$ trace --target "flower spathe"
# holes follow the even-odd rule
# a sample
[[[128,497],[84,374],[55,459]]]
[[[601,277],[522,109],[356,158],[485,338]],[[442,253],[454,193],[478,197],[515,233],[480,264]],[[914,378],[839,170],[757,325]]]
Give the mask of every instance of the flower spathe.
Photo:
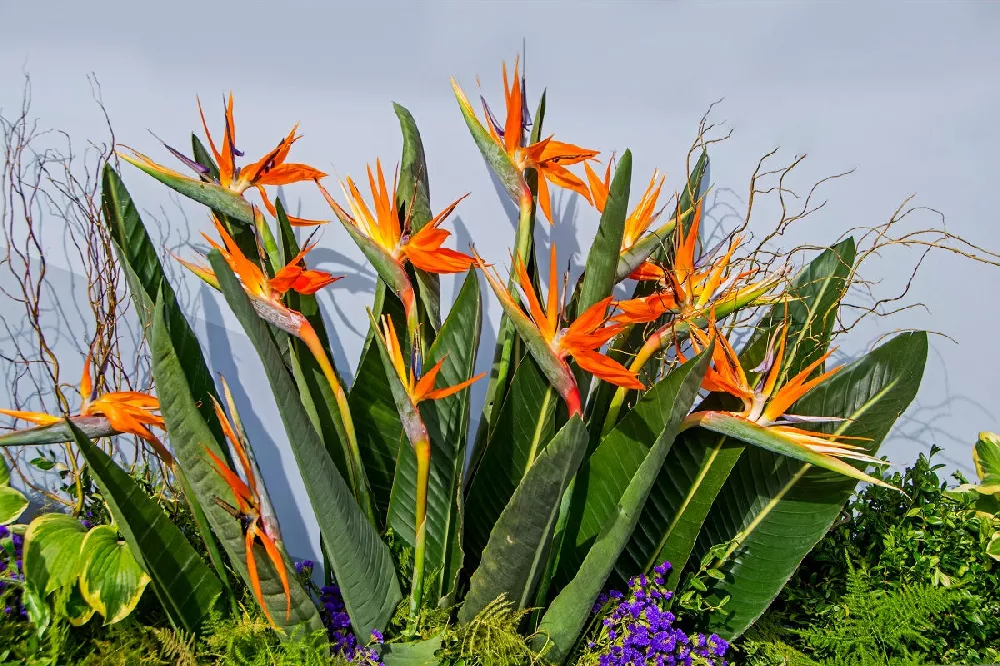
[[[78,390],[83,400],[77,414],[66,417],[39,412],[0,409],[0,413],[43,426],[55,425],[67,418],[71,421],[96,417],[105,419],[107,427],[99,430],[102,436],[121,434],[132,434],[147,442],[163,462],[169,466],[173,464],[173,456],[149,428],[166,429],[163,417],[159,415],[159,399],[149,394],[132,391],[120,391],[98,394],[91,375],[92,353],[87,354]]]
[[[547,298],[544,307],[535,291],[525,266],[515,258],[513,262],[513,271],[522,294],[527,303],[527,312],[503,285],[498,275],[476,254],[478,264],[504,308],[526,341],[539,364],[566,401],[571,416],[580,411],[578,386],[565,360],[570,356],[583,369],[603,380],[621,387],[636,389],[645,388],[634,373],[598,350],[624,329],[625,324],[608,322],[607,312],[613,298],[605,298],[589,307],[566,327],[561,327],[562,311],[559,295],[556,247],[553,243],[550,255],[550,274]]]
[[[427,373],[422,373],[422,359],[419,345],[413,345],[413,359],[411,363],[406,363],[391,317],[383,314],[376,328],[378,336],[387,365],[387,372],[395,373],[397,382],[392,390],[403,429],[413,449],[416,461],[414,520],[415,539],[414,548],[414,571],[411,583],[411,611],[418,608],[423,596],[423,582],[426,536],[427,499],[431,458],[431,446],[430,437],[417,406],[421,401],[442,399],[457,393],[483,377],[485,372],[451,386],[435,388],[436,380],[445,359],[440,359]]]
[[[259,541],[277,572],[286,596],[286,623],[290,617],[291,595],[288,573],[279,546],[281,539],[277,522],[259,483],[257,469],[250,456],[242,432],[237,433],[219,404],[213,398],[213,406],[234,458],[239,461],[242,474],[237,474],[209,448],[204,449],[216,471],[229,487],[237,504],[234,508],[219,497],[216,501],[241,522],[244,533],[247,570],[253,592],[270,624],[278,628],[263,596],[254,549],[254,545]]]
[[[197,174],[197,179],[186,176],[161,165],[139,152],[132,150],[132,154],[120,154],[123,159],[141,168],[146,168],[175,177],[197,182],[204,181],[213,181],[229,192],[241,196],[250,188],[256,188],[261,195],[264,205],[272,215],[276,215],[275,207],[266,193],[265,186],[279,186],[302,182],[317,181],[328,175],[314,167],[304,164],[286,162],[291,147],[302,135],[297,134],[298,124],[270,151],[254,163],[240,167],[236,166],[236,158],[243,155],[236,144],[236,128],[233,116],[233,97],[230,92],[225,108],[225,127],[220,149],[209,130],[199,99],[198,107],[201,120],[210,149],[218,168],[218,178],[214,180],[209,169],[166,144],[166,149]],[[289,216],[289,223],[295,226],[311,226],[324,223],[318,220],[310,220]]]
[[[585,182],[565,167],[595,158],[600,152],[556,140],[551,136],[529,145],[525,145],[524,135],[527,119],[518,59],[515,64],[512,78],[508,78],[507,65],[503,63],[503,75],[506,115],[502,127],[484,100],[485,129],[493,141],[506,155],[511,165],[519,171],[518,185],[519,192],[509,191],[516,201],[532,196],[524,179],[524,171],[529,168],[538,171],[538,202],[546,218],[552,223],[551,198],[548,183],[576,192],[590,202],[590,192]],[[474,123],[483,130],[483,123],[479,121],[466,95],[454,78],[450,82],[468,123]]]

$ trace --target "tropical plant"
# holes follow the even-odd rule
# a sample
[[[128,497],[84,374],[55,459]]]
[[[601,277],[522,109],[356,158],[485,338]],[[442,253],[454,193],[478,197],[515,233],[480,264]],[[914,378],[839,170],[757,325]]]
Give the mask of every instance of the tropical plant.
[[[708,159],[703,139],[667,220],[657,227],[658,173],[630,213],[632,155],[627,149],[601,179],[591,167],[599,152],[543,136],[545,95],[530,118],[517,63],[510,78],[504,68],[505,117],[502,125],[485,102],[482,122],[455,80],[459,109],[484,160],[520,210],[508,278],[478,254],[449,249],[443,224],[460,200],[433,214],[423,146],[411,113],[396,105],[403,136],[403,155],[390,189],[379,161],[368,173],[371,205],[351,178],[343,180],[344,206],[320,182],[326,175],[314,167],[287,162],[296,128],[258,162],[240,168],[231,95],[220,146],[204,127],[210,150],[192,135],[192,158],[167,146],[193,173],[186,176],[133,151],[121,158],[210,210],[207,263],[179,260],[225,298],[260,357],[321,536],[322,553],[359,645],[380,644],[385,664],[435,663],[479,635],[477,627],[517,628],[531,639],[510,653],[559,664],[580,650],[594,604],[605,590],[635,577],[656,576],[657,593],[674,595],[689,564],[705,589],[706,629],[725,640],[739,635],[764,612],[804,557],[832,524],[858,481],[883,482],[867,473],[879,446],[920,385],[927,348],[925,333],[902,333],[846,366],[826,367],[841,301],[851,285],[857,257],[851,237],[818,254],[789,281],[786,269],[764,265],[757,250],[741,256],[742,235],[705,248],[703,228]],[[120,173],[109,165],[103,171],[103,216],[150,348],[157,396],[94,396],[91,384],[82,384],[82,407],[72,416],[10,412],[38,425],[0,436],[0,447],[72,441],[84,457],[110,513],[109,544],[120,536],[177,629],[198,632],[247,588],[281,637],[323,643],[324,618],[311,587],[295,575],[232,401],[227,419],[215,381]],[[313,239],[300,244],[294,228],[321,222],[289,217],[266,186],[316,182],[336,218],[379,275],[367,339],[350,388],[334,364],[328,331],[314,294],[338,278],[304,264]],[[164,426],[170,444],[160,454],[186,496],[201,542],[194,545],[135,480],[91,440],[127,431],[145,437],[146,425]],[[543,284],[534,228],[536,203],[552,223],[551,185],[571,190],[601,210],[601,220],[582,273],[572,288],[559,271],[553,242]],[[479,429],[470,434],[471,392],[482,325],[480,273],[503,308]],[[465,274],[451,309],[442,313],[439,274]],[[631,276],[634,296],[616,300],[615,289]],[[730,339],[736,326],[748,334],[739,354]],[[567,168],[583,163],[587,181]],[[669,574],[656,568],[665,560],[677,565]],[[263,207],[246,198],[255,188]]]

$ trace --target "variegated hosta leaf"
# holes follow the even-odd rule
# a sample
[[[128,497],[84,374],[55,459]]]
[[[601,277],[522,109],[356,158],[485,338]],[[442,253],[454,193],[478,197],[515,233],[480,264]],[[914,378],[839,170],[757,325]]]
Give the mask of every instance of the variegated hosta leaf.
[[[117,530],[110,526],[102,525],[90,529],[81,546],[83,562],[80,577],[80,591],[89,604],[105,618],[105,624],[114,624],[124,619],[135,609],[150,578],[138,563],[127,545],[119,541]]]

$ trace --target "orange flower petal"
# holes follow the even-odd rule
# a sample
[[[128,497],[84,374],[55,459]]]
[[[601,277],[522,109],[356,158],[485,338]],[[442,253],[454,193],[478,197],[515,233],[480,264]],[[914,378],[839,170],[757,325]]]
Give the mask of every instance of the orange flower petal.
[[[27,421],[43,426],[51,425],[63,421],[62,417],[50,415],[45,413],[35,412],[0,409],[0,414],[4,414],[15,418]]]

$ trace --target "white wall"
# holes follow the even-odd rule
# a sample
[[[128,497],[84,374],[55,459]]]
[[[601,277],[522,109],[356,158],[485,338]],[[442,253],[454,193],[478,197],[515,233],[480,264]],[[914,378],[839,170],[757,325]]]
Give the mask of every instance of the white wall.
[[[472,95],[480,74],[486,96],[500,100],[499,64],[527,43],[528,99],[533,106],[542,87],[549,89],[546,127],[560,138],[605,151],[633,149],[637,188],[656,166],[667,171],[669,188],[681,184],[684,156],[707,105],[724,97],[714,116],[735,128],[734,137],[712,151],[712,179],[717,190],[708,219],[731,229],[744,208],[748,178],[760,155],[779,145],[786,160],[801,152],[810,156],[794,183],[804,188],[823,176],[856,168],[855,174],[826,186],[827,206],[786,236],[783,244],[830,243],[850,227],[883,223],[908,194],[946,214],[948,229],[982,246],[1000,249],[995,161],[1000,143],[996,65],[1000,60],[1000,7],[990,3],[702,3],[356,3],[213,3],[178,0],[165,4],[98,1],[4,3],[0,55],[0,105],[8,115],[20,102],[24,72],[32,76],[33,109],[44,125],[67,130],[79,143],[104,136],[86,76],[96,73],[118,140],[171,163],[147,129],[182,149],[198,121],[194,98],[200,94],[213,127],[221,127],[221,95],[234,91],[240,146],[251,157],[265,152],[298,120],[305,135],[291,156],[339,175],[357,175],[378,156],[391,165],[398,159],[400,140],[390,101],[398,101],[413,111],[427,148],[433,204],[437,208],[470,191],[453,222],[462,246],[471,238],[489,259],[504,262],[512,239],[510,220],[458,112],[447,78],[454,74]],[[998,270],[939,253],[929,256],[911,290],[911,300],[928,306],[859,328],[841,342],[847,356],[863,350],[883,332],[910,327],[938,330],[955,340],[934,336],[921,394],[882,451],[903,465],[936,443],[949,467],[968,470],[971,444],[980,429],[1000,429],[999,382],[993,357]],[[306,502],[273,405],[258,387],[263,379],[257,359],[223,304],[179,272],[210,362],[243,385],[238,398],[257,421],[251,428],[265,465],[294,553],[316,553],[315,525],[294,515],[294,501]],[[342,231],[330,226],[313,258],[320,268],[352,274],[323,296],[339,338],[338,364],[353,369],[364,333],[358,325],[370,295],[372,273]],[[126,165],[125,180],[141,206],[170,223],[164,245],[186,254],[208,220],[202,211]],[[555,230],[563,260],[573,251],[580,265],[598,216],[564,196]],[[889,293],[913,265],[914,253],[888,253],[868,265],[866,275]],[[286,198],[306,216],[324,215],[321,199],[307,186],[294,186]],[[758,234],[774,224],[775,207],[764,205],[753,223]],[[936,216],[915,217],[909,229],[937,224]],[[500,308],[491,301],[488,318],[495,324]],[[51,243],[58,248],[60,232],[50,225]],[[445,279],[446,299],[455,283]]]

